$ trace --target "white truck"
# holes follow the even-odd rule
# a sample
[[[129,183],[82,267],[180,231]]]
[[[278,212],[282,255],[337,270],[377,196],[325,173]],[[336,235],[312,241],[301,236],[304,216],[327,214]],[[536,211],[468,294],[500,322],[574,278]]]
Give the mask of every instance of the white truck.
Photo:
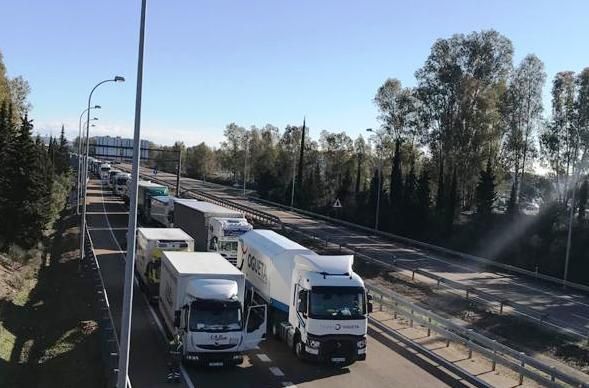
[[[145,291],[150,300],[155,301],[159,295],[159,287],[162,251],[194,251],[194,240],[181,229],[173,228],[137,228],[137,234],[136,255],[135,268],[141,288]]]
[[[244,304],[245,275],[217,253],[203,252],[171,252],[163,251],[162,262],[159,307],[169,333],[180,334],[183,345],[183,360],[210,366],[239,365],[243,360],[243,352],[256,348],[266,335],[266,305],[250,306]]]
[[[335,364],[346,365],[366,358],[366,339],[368,314],[373,308],[361,278],[352,269],[353,255],[321,256],[291,240],[270,230],[253,230],[239,237],[238,262],[237,267],[245,273],[248,286],[248,297],[255,303],[264,303],[269,306],[269,328],[275,337],[282,338],[300,359],[323,361]]]
[[[218,252],[235,266],[237,258],[237,240],[239,236],[253,229],[253,227],[247,221],[239,211],[234,211],[212,203],[201,201],[179,199],[174,202],[174,225],[184,230],[195,239],[195,251],[203,251]]]
[[[147,222],[154,223],[158,224],[164,227],[168,228],[173,226],[173,219],[174,203],[177,198],[172,196],[151,196],[150,199],[149,214],[146,215]]]
[[[113,190],[114,194],[122,197],[126,195],[127,193],[127,181],[131,179],[131,174],[122,172],[118,174],[117,173],[115,184]]]
[[[109,175],[110,177],[109,173],[111,169],[111,165],[107,163],[102,163],[99,168],[99,172],[100,180],[101,178],[103,184],[107,184],[108,183]]]

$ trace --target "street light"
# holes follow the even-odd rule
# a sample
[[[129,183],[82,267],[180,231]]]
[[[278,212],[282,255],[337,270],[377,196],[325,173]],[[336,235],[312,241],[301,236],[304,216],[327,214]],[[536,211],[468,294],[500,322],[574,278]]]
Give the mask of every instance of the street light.
[[[142,0],[141,5],[139,37],[136,88],[136,94],[134,127],[133,150],[131,184],[129,187],[129,211],[127,237],[127,251],[125,261],[125,267],[121,324],[120,346],[119,353],[117,384],[117,388],[126,388],[128,381],[129,351],[130,343],[133,291],[133,282],[135,255],[137,216],[137,194],[139,175],[141,120],[141,109],[144,47],[145,31],[146,0]]]
[[[96,105],[86,109],[81,113],[79,120],[78,148],[78,161],[77,184],[77,193],[76,212],[79,216],[79,210],[81,191],[81,182],[82,176],[81,172],[82,164],[82,159],[81,155],[82,151],[82,118],[84,114],[90,109],[101,109],[101,105]]]
[[[102,85],[109,82],[123,82],[125,81],[124,77],[116,76],[114,78],[101,81],[92,88],[88,98],[88,107],[86,111],[87,115],[86,130],[86,139],[85,148],[86,146],[83,168],[83,180],[82,184],[83,192],[83,201],[81,222],[81,226],[80,230],[81,234],[80,243],[80,259],[85,258],[85,252],[84,247],[86,227],[86,205],[87,183],[88,165],[89,143],[90,115],[92,95],[97,88]]]
[[[378,180],[377,199],[375,219],[375,225],[373,229],[378,230],[379,225],[380,211],[380,205],[381,189],[382,185],[381,181],[382,167],[382,159],[377,151],[378,162],[377,167]],[[371,128],[367,128],[366,131],[373,133],[378,136],[382,144],[383,143],[382,134],[375,131]]]

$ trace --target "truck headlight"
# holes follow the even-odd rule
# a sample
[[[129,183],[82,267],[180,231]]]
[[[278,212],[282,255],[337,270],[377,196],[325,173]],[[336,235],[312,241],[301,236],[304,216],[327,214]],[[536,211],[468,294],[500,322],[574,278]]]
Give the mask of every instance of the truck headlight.
[[[311,347],[309,348],[318,349],[320,346],[320,342],[316,340],[308,339],[307,342],[307,346]]]
[[[357,342],[357,348],[365,348],[366,346],[366,339],[363,339]]]

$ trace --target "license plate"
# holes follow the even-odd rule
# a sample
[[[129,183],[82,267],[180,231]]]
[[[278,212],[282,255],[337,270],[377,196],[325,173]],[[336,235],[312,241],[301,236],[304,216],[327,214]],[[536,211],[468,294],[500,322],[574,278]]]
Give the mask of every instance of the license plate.
[[[222,366],[224,365],[223,362],[209,362],[208,365],[214,367]]]
[[[331,361],[336,363],[341,362],[345,362],[346,360],[346,358],[344,357],[333,357],[332,356]]]

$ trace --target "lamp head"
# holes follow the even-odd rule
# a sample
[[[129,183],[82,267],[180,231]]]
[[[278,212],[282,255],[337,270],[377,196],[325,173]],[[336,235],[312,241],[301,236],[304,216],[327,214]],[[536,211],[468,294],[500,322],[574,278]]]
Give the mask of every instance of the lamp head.
[[[115,82],[124,82],[125,80],[125,78],[121,76],[115,76],[114,79]]]
[[[366,131],[369,132],[373,132],[373,129],[371,128],[367,128]]]
[[[100,105],[96,105],[92,108],[95,109],[101,109],[101,106]]]

